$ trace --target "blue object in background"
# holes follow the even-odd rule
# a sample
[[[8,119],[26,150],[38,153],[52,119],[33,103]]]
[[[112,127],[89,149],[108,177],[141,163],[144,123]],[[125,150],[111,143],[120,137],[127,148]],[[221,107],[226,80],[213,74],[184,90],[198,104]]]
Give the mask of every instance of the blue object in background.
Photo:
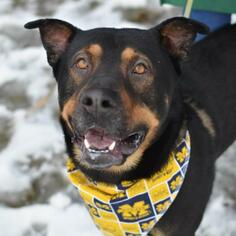
[[[223,26],[231,23],[231,14],[214,12],[201,10],[192,10],[190,18],[194,19],[203,23],[204,23],[209,26],[210,30],[210,31],[214,31]],[[198,41],[205,37],[205,35],[199,34],[198,35],[195,41]]]

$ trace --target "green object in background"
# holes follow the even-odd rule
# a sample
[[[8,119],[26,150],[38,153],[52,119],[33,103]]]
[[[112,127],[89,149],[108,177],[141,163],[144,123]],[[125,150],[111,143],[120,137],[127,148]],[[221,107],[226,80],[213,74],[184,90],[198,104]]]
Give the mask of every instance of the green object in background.
[[[194,0],[193,3],[193,9],[203,10],[219,12],[226,13],[236,13],[236,0]],[[162,5],[163,4],[167,3],[168,4],[172,4],[172,5],[184,7],[186,3],[186,0],[161,0]]]

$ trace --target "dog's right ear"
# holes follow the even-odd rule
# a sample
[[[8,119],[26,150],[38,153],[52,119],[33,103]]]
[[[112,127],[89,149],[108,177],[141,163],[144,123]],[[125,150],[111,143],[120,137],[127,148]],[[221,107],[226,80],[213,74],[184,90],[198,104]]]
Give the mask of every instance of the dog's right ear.
[[[160,36],[161,42],[161,43],[167,50],[170,54],[172,56],[178,59],[182,59],[186,58],[194,41],[196,37],[197,33],[205,34],[209,33],[209,30],[208,26],[200,22],[190,19],[183,17],[175,17],[167,20],[163,22],[154,28],[153,29],[158,31]]]
[[[39,28],[42,42],[45,49],[46,49],[48,62],[52,67],[56,64],[60,57],[66,49],[78,29],[74,26],[64,21],[59,20],[55,19],[40,19],[38,20],[26,23],[24,26],[25,28],[30,29]]]

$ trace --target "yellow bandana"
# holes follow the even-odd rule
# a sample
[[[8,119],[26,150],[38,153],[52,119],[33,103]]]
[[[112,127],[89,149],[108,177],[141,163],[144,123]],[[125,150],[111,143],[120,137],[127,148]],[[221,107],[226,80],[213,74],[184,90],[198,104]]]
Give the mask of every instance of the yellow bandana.
[[[162,168],[149,179],[142,179],[135,181],[123,181],[118,185],[108,185],[104,183],[97,183],[90,180],[78,169],[75,170],[75,166],[70,158],[68,161],[68,174],[70,179],[74,186],[76,186],[90,213],[97,227],[102,231],[104,235],[115,236],[137,236],[146,235],[160,219],[165,213],[173,202],[177,195],[182,185],[188,166],[190,155],[190,137],[187,130],[185,137],[176,147],[169,156],[168,161]]]

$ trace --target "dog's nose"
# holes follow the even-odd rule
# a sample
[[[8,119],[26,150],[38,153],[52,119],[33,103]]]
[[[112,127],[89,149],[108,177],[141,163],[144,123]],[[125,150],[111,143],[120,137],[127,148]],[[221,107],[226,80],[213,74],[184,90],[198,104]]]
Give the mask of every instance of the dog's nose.
[[[85,109],[90,113],[95,113],[106,112],[115,108],[116,107],[115,96],[114,92],[111,91],[106,89],[91,89],[83,92],[83,93],[81,96],[80,102]]]

